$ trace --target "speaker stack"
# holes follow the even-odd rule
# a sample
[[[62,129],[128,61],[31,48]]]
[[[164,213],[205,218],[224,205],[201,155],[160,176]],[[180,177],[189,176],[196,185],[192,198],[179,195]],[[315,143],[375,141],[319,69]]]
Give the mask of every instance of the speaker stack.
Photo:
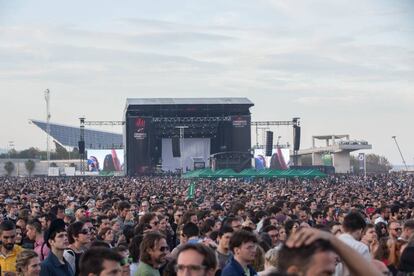
[[[172,137],[172,151],[173,157],[181,157],[180,146],[180,138],[178,137]]]
[[[266,142],[265,155],[268,156],[272,156],[273,146],[273,132],[271,131],[266,131]]]

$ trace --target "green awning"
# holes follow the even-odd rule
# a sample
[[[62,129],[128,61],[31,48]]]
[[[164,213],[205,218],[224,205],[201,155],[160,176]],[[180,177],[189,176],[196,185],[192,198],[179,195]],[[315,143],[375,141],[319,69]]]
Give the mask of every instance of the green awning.
[[[245,178],[249,177],[266,178],[305,178],[326,177],[326,175],[318,170],[314,169],[301,170],[297,169],[279,170],[266,169],[260,170],[251,169],[246,169],[239,173],[237,173],[231,169],[224,169],[213,171],[210,169],[205,169],[187,172],[187,173],[183,175],[183,178]]]

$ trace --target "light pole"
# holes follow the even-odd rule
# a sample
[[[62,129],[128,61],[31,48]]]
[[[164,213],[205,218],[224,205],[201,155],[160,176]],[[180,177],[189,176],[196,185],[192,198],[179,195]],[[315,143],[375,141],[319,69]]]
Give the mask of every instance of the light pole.
[[[8,141],[8,159],[12,158],[11,157],[10,152],[13,147],[14,149],[14,141]]]
[[[177,126],[174,128],[178,128],[180,133],[180,150],[181,152],[180,157],[180,161],[181,173],[185,172],[184,171],[183,164],[184,146],[184,129],[188,128],[188,126]]]
[[[396,145],[401,157],[406,170],[407,172],[408,170],[408,168],[405,160],[402,153],[397,141],[396,136],[392,136],[392,139],[394,139]]]
[[[46,148],[47,154],[48,170],[50,166],[50,152],[49,148],[50,132],[50,120],[51,116],[50,111],[50,93],[49,89],[46,89],[44,93],[46,104],[46,112],[47,126],[46,131],[47,129],[47,135]]]

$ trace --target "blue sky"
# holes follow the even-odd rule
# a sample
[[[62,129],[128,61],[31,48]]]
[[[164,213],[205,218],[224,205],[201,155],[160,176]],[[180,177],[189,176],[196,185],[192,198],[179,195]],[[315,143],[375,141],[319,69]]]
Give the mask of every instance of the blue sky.
[[[408,163],[414,163],[413,125],[414,109],[414,2],[407,0],[330,1],[326,0],[187,1],[16,1],[0,0],[0,129],[0,148],[6,147],[9,141],[13,141],[17,149],[33,146],[45,149],[45,138],[42,132],[28,123],[28,118],[45,119],[44,89],[50,88],[52,121],[78,126],[78,118],[83,115],[90,120],[121,120],[126,97],[247,97],[255,103],[252,113],[254,120],[289,120],[297,115],[302,118],[302,147],[310,147],[312,135],[329,134],[350,134],[352,138],[365,139],[374,145],[371,152],[384,155],[394,163],[402,163],[391,136],[396,135]],[[286,142],[291,139],[291,128],[274,128]]]

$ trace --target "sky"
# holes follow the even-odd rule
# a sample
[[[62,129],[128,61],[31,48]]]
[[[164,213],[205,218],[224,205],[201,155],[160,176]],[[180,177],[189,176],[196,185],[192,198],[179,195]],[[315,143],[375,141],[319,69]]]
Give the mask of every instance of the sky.
[[[85,116],[87,120],[122,120],[126,98],[189,97],[247,97],[256,105],[251,109],[253,121],[290,120],[294,117],[301,117],[302,133],[301,148],[311,147],[312,135],[349,134],[352,139],[363,139],[372,144],[373,149],[366,152],[384,155],[394,164],[402,164],[401,158],[391,136],[395,135],[407,163],[414,164],[414,0],[216,0],[202,1],[197,0],[111,1],[107,0],[69,1],[41,0],[0,0],[0,148],[8,148],[10,143],[18,150],[33,146],[46,149],[46,136],[41,130],[28,123],[29,119],[46,120],[45,90],[50,89],[51,121],[75,126],[79,125],[79,117]],[[282,142],[291,141],[293,129],[286,127],[271,128]],[[117,132],[122,129],[108,128]]]

